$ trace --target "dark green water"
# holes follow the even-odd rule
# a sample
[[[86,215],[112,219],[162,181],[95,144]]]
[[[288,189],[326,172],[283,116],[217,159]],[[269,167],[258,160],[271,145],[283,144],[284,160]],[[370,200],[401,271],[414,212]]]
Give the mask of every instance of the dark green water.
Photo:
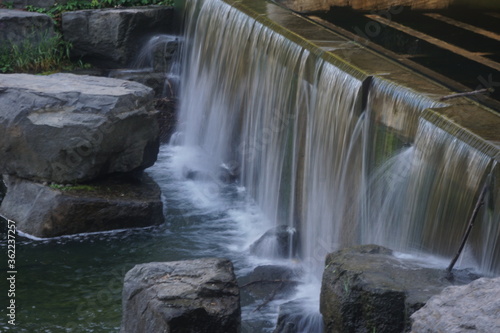
[[[7,324],[7,259],[6,224],[3,220],[0,245],[2,277],[0,281],[1,306],[0,317],[0,332],[48,332],[52,333],[69,332],[118,332],[121,319],[121,296],[123,277],[134,265],[145,262],[168,261],[214,256],[231,258],[235,266],[237,275],[242,276],[252,268],[247,252],[249,242],[257,236],[262,225],[258,212],[253,210],[253,206],[239,195],[236,187],[213,182],[196,182],[182,179],[179,158],[183,154],[173,148],[163,147],[156,165],[147,171],[162,187],[167,223],[159,227],[75,236],[44,240],[36,240],[17,235],[16,268],[16,327]],[[270,321],[265,321],[261,316],[257,320],[269,328],[274,324]]]

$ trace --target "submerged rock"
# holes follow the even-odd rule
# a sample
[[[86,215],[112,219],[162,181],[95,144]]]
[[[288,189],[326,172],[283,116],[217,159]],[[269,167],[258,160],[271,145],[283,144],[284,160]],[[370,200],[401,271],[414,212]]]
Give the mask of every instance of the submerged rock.
[[[322,318],[320,313],[311,309],[306,308],[311,301],[307,299],[296,299],[280,305],[277,323],[274,333],[292,333],[315,332],[323,332],[323,327]]]
[[[500,278],[490,279],[484,277],[464,286],[452,286],[445,289],[439,294],[434,296],[427,302],[425,306],[416,312],[411,316],[412,324],[411,333],[437,333],[441,332],[452,333],[473,333],[477,332],[486,333],[495,333],[500,332]]]
[[[256,241],[250,246],[250,252],[255,255],[264,257],[285,258],[290,258],[296,256],[298,237],[297,233],[295,229],[286,225],[280,225],[267,231]]]
[[[252,273],[240,280],[241,288],[249,292],[253,295],[259,298],[266,298],[272,295],[279,297],[290,295],[298,284],[303,273],[302,271],[288,266],[266,265],[256,267],[252,272]]]
[[[232,263],[228,259],[210,258],[172,262],[150,263],[137,265],[126,274],[124,282],[123,295],[123,318],[120,333],[149,332],[231,333],[239,331],[240,319],[239,289],[234,275]]]
[[[107,78],[66,74],[57,74],[45,76],[22,74],[0,74],[0,132],[3,136],[0,142],[0,173],[15,175],[21,178],[60,183],[69,183],[86,181],[117,172],[123,173],[143,169],[152,165],[156,160],[159,148],[158,131],[158,124],[153,104],[153,93],[151,89],[138,83]]]
[[[429,268],[424,268],[412,262],[400,260],[392,255],[392,251],[386,248],[374,245],[366,245],[345,249],[328,255],[326,259],[326,265],[323,276],[320,300],[320,310],[323,315],[325,330],[329,332],[370,332],[399,333],[410,330],[410,315],[421,308],[430,298],[452,284],[445,276],[444,270]]]
[[[0,214],[16,222],[17,229],[34,236],[42,238],[81,233],[136,227],[143,227],[160,224],[164,221],[163,208],[159,186],[146,174],[138,178],[126,177],[114,177],[94,183],[74,185],[46,185],[25,180],[10,176],[3,176],[7,187],[7,193],[0,206]]]
[[[170,32],[173,16],[173,8],[165,6],[151,6],[149,7],[141,7],[113,9],[82,10],[62,13],[62,27],[64,38],[73,44],[72,56],[82,58],[86,61],[102,67],[115,68],[122,67],[132,62],[142,46],[152,35]]]

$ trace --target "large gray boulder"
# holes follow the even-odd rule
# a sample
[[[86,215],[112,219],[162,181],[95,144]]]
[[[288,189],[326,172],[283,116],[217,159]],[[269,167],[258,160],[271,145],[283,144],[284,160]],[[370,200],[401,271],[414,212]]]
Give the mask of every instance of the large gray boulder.
[[[173,262],[151,263],[137,265],[127,273],[124,280],[123,297],[123,317],[120,333],[155,332],[227,333],[239,332],[240,318],[239,290],[233,270],[232,264],[228,259],[210,258]]]
[[[22,178],[60,183],[66,183],[86,181],[114,173],[122,173],[143,169],[152,165],[156,160],[159,146],[158,133],[158,124],[153,104],[153,90],[138,83],[116,79],[68,74],[57,74],[46,76],[39,76],[24,74],[2,74],[0,80],[0,173],[15,175]]]
[[[174,8],[162,6],[151,6],[117,9],[82,10],[62,13],[62,27],[64,39],[72,43],[72,56],[80,58],[96,65],[111,68],[117,68],[127,65],[132,62],[142,47],[152,35],[168,33],[171,29]]]
[[[0,9],[0,47],[8,46],[8,47],[14,44],[19,45],[25,40],[27,44],[36,45],[43,38],[49,38],[55,35],[54,30],[54,24],[52,20],[48,15],[39,13],[22,11],[18,10]]]
[[[430,297],[439,293],[446,287],[452,285],[452,281],[445,278],[444,270],[422,267],[417,263],[407,260],[396,258],[389,249],[374,245],[365,245],[346,249],[329,254],[326,259],[326,264],[323,276],[320,300],[320,310],[323,316],[325,330],[329,332],[372,332],[399,333],[408,331],[411,326],[409,316],[423,306]],[[467,276],[459,277],[456,273],[456,278],[453,283],[467,283]]]
[[[150,177],[143,175],[137,178],[129,176],[115,177],[109,177],[98,182],[81,185],[46,185],[25,180],[10,176],[4,176],[4,180],[7,186],[7,193],[0,206],[0,215],[16,222],[17,229],[34,236],[44,238],[88,232],[93,232],[136,227],[143,227],[161,224],[164,219],[160,188]]]
[[[490,279],[484,277],[464,286],[454,286],[446,288],[438,295],[434,296],[427,302],[425,306],[411,316],[412,324],[411,333],[437,333],[441,332],[452,333],[495,333],[500,332],[500,278]]]

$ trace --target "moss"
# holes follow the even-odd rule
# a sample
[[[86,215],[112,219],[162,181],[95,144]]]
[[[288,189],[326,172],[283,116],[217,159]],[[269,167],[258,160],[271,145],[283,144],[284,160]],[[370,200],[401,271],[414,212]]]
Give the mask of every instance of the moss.
[[[98,190],[97,186],[85,185],[80,184],[70,185],[52,184],[48,187],[50,187],[53,189],[55,189],[63,191],[96,191]]]

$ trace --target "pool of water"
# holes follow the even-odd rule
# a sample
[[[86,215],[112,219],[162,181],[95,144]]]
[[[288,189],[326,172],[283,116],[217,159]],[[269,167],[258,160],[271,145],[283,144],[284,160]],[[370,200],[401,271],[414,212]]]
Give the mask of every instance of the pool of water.
[[[203,154],[193,149],[170,146],[162,146],[157,164],[146,171],[158,182],[162,190],[166,223],[157,227],[68,236],[51,239],[37,239],[21,234],[17,234],[16,275],[16,327],[7,324],[7,282],[5,277],[0,280],[1,299],[0,332],[88,332],[101,333],[118,332],[121,320],[121,295],[123,279],[126,272],[136,264],[157,261],[170,261],[212,256],[229,258],[233,261],[237,276],[242,277],[258,265],[272,261],[251,257],[248,252],[248,246],[271,226],[251,200],[246,197],[245,190],[234,184],[228,185],[214,179],[191,180],[184,177],[186,169],[203,164]],[[254,311],[263,302],[242,291],[243,329],[244,333],[272,331],[276,322],[278,305],[284,301],[277,299]],[[2,272],[7,272],[6,223],[2,223],[0,246],[2,255]],[[285,261],[280,264],[293,264]]]

